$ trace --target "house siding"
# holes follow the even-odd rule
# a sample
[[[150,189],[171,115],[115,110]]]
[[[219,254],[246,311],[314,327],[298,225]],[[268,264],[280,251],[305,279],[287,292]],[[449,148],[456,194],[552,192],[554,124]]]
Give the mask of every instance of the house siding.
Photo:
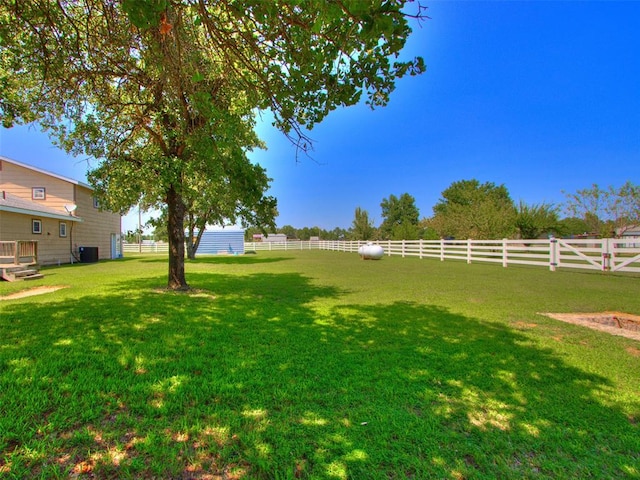
[[[80,257],[79,247],[98,247],[99,259],[109,259],[115,257],[112,253],[112,234],[120,240],[121,218],[119,214],[100,210],[94,206],[93,189],[76,181],[13,163],[11,160],[0,157],[1,166],[0,173],[0,190],[50,209],[57,210],[60,215],[67,217],[67,237],[60,237],[59,230],[61,220],[38,215],[4,211],[0,212],[0,241],[33,240],[38,241],[38,262],[44,265],[77,261]],[[32,187],[44,187],[46,195],[45,200],[33,200],[32,195]],[[42,234],[32,233],[32,219],[39,219],[42,223]],[[64,207],[72,204],[77,206],[72,216]]]
[[[119,215],[94,207],[94,197],[91,189],[76,185],[76,199],[75,204],[77,205],[76,216],[82,218],[83,221],[75,224],[73,232],[73,246],[75,255],[79,258],[79,247],[98,247],[99,259],[108,259],[112,258],[111,246],[111,235],[120,235],[121,227],[121,219]]]
[[[59,228],[60,220],[35,215],[31,216],[8,212],[1,212],[0,217],[0,240],[6,241],[18,239],[24,241],[38,241],[38,255],[39,263],[43,264],[66,263],[70,263],[70,248],[69,237],[59,237]],[[40,220],[42,227],[42,234],[36,234],[32,232],[32,219]],[[67,235],[68,233],[72,222],[67,222]]]
[[[11,163],[7,161],[2,161],[2,167],[1,178],[2,190],[24,199],[31,200],[39,204],[45,205],[50,208],[55,208],[64,212],[64,205],[74,203],[74,185],[58,178],[54,177]],[[35,187],[41,187],[45,188],[46,199],[42,200],[32,200],[32,189]]]

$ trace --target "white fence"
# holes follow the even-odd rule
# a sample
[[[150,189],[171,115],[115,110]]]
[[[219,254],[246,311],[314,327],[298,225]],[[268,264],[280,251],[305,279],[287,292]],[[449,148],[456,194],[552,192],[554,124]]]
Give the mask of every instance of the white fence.
[[[142,244],[132,244],[125,243],[123,246],[123,253],[168,253],[168,243]]]
[[[434,258],[441,260],[462,260],[468,263],[481,262],[499,263],[504,267],[510,265],[529,265],[546,267],[553,271],[559,268],[570,268],[606,271],[619,271],[640,273],[640,242],[636,240],[610,239],[552,239],[537,240],[443,240],[383,241],[373,242],[382,246],[387,256],[395,255],[405,257]],[[357,253],[359,247],[367,242],[359,241],[317,241],[313,242],[295,241],[297,242],[268,243],[250,242],[245,244],[245,251],[305,250],[316,249]]]
[[[545,267],[553,271],[559,268],[583,269],[604,271],[640,273],[640,239],[557,239],[553,238],[540,240],[442,240],[386,241],[373,242],[382,246],[387,256],[395,255],[405,257],[434,258],[441,261],[452,260],[466,261],[467,263],[486,262],[501,264],[504,268],[510,265],[528,265]],[[245,242],[245,251],[273,251],[326,250],[357,253],[359,247],[366,243],[362,241],[289,241],[287,242]],[[148,245],[125,244],[124,253],[168,253],[168,244]]]

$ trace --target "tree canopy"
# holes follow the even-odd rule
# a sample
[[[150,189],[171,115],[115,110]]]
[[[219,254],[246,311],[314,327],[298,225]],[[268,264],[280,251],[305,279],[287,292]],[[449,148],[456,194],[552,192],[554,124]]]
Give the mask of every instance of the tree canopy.
[[[403,193],[399,198],[393,194],[382,200],[381,205],[383,221],[379,228],[380,236],[384,239],[400,240],[403,239],[410,240],[419,238],[419,211],[415,203],[415,198],[407,193]]]
[[[603,188],[594,183],[591,187],[579,190],[574,193],[566,193],[565,208],[570,215],[582,219],[586,224],[589,233],[619,236],[629,229],[640,225],[640,186],[628,181],[618,188],[611,186]]]
[[[303,150],[309,147],[305,131],[324,119],[334,108],[356,104],[363,98],[373,107],[386,105],[397,78],[425,71],[421,57],[404,61],[398,58],[410,32],[409,17],[423,18],[422,6],[413,4],[414,12],[406,12],[404,0],[327,2],[323,0],[234,1],[186,0],[82,0],[66,2],[13,0],[0,4],[0,116],[4,126],[37,120],[69,152],[96,157],[102,164],[89,176],[107,208],[123,211],[140,202],[145,207],[166,205],[170,251],[168,286],[175,289],[188,288],[184,272],[184,224],[189,194],[199,187],[197,178],[220,180],[228,175],[228,166],[245,160],[247,152],[261,145],[254,132],[257,111],[268,109],[274,113],[274,124]]]
[[[537,239],[541,234],[548,233],[557,233],[559,230],[559,221],[557,212],[557,208],[552,205],[545,203],[529,205],[520,200],[516,208],[514,223],[519,238],[524,239]]]
[[[475,179],[455,181],[441,193],[441,197],[434,207],[434,215],[430,218],[424,218],[415,224],[418,214],[414,197],[406,193],[398,197],[391,195],[381,201],[383,223],[376,229],[367,211],[357,207],[349,232],[328,232],[320,229],[320,239],[340,239],[346,236],[353,240],[383,239],[401,240],[453,238],[494,239],[510,238],[525,239],[534,239],[549,235],[568,236],[591,234],[601,234],[605,236],[622,236],[625,231],[640,225],[640,188],[629,181],[618,188],[610,187],[603,189],[596,186],[581,190],[568,196],[571,203],[565,204],[566,210],[576,216],[559,219],[560,207],[550,203],[528,204],[522,200],[515,205],[505,185],[497,186],[492,182],[482,183]],[[306,239],[305,232],[307,228],[297,229],[289,225],[277,230],[291,238]]]
[[[277,203],[274,197],[266,195],[270,180],[261,166],[251,163],[247,158],[235,164],[225,166],[225,174],[217,178],[208,178],[196,171],[187,181],[190,187],[184,194],[186,242],[187,257],[193,260],[207,225],[225,226],[241,225],[245,227],[257,226],[258,231],[275,230],[275,218],[277,214]],[[166,231],[167,219],[167,206],[162,209],[160,217],[150,221],[155,225],[162,225]]]
[[[442,237],[485,239],[495,239],[508,237],[512,235],[514,230],[515,206],[505,185],[496,186],[493,182],[480,183],[477,179],[456,181],[441,193],[442,197],[433,208],[434,215],[427,223]]]
[[[369,213],[358,206],[355,210],[354,219],[352,223],[350,236],[352,240],[369,240],[373,238],[376,232],[373,222],[369,217]]]

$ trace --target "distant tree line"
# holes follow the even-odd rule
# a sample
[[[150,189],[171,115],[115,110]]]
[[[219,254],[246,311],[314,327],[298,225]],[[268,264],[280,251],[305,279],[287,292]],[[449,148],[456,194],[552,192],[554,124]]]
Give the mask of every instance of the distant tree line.
[[[571,193],[563,192],[567,200],[557,206],[550,203],[528,204],[524,201],[514,202],[506,186],[472,179],[454,182],[442,192],[429,217],[421,217],[414,197],[407,193],[397,196],[392,194],[381,200],[381,222],[377,227],[368,211],[357,206],[350,229],[337,227],[329,231],[318,226],[297,228],[291,225],[277,227],[260,217],[275,217],[276,211],[275,203],[269,204],[265,215],[256,206],[245,215],[245,239],[250,242],[255,234],[284,233],[288,238],[306,241],[316,237],[322,240],[406,240],[449,238],[466,239],[538,238],[553,235],[557,237],[585,236],[619,237],[629,229],[640,227],[640,186],[628,181],[618,188],[611,186],[604,188],[596,185]],[[142,239],[166,240],[166,217],[162,215],[147,224],[156,227],[152,235],[142,235]],[[139,240],[139,231],[126,232],[126,240],[135,243]],[[202,223],[201,215],[192,215]],[[230,213],[221,217],[235,218]],[[196,245],[188,251],[195,252]],[[247,221],[250,217],[254,224]]]
[[[421,218],[413,196],[406,192],[398,197],[392,194],[380,202],[382,222],[376,227],[369,213],[360,207],[356,208],[350,229],[336,228],[332,230],[325,230],[318,227],[296,228],[290,225],[277,228],[275,232],[285,234],[291,239],[308,240],[314,236],[324,240],[403,240],[452,238],[463,239],[539,238],[552,235],[557,237],[586,236],[619,237],[627,230],[640,227],[640,187],[628,181],[619,188],[612,187],[602,188],[595,184],[590,187],[571,193],[563,192],[567,200],[558,206],[550,203],[528,204],[524,201],[514,202],[505,186],[471,179],[454,182],[441,193],[441,197],[433,207],[431,216]],[[258,228],[246,229],[246,240],[251,240],[254,233],[261,233]]]
[[[318,238],[322,240],[345,240],[349,239],[349,231],[345,229],[337,227],[332,230],[328,230],[317,227],[310,227],[296,228],[290,225],[285,225],[270,233],[285,234],[288,239],[294,239],[306,241],[310,240],[312,238]],[[255,227],[250,227],[245,230],[245,241],[252,241],[254,234],[262,234],[266,233],[262,229]]]

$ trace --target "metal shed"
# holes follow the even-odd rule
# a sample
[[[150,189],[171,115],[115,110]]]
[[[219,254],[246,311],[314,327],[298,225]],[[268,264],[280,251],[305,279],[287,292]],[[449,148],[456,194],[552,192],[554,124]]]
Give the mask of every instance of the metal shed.
[[[203,234],[196,254],[220,254],[233,255],[244,254],[244,230],[240,229],[207,229]]]

